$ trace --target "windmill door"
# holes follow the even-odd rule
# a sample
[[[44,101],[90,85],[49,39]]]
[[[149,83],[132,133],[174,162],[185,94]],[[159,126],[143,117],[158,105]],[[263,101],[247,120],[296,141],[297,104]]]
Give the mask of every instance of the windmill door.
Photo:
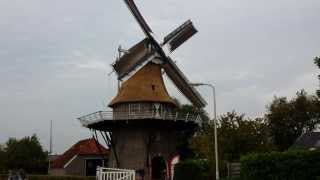
[[[164,158],[160,156],[156,156],[158,157],[154,157],[151,161],[152,166],[151,173],[151,179],[154,180],[164,180],[168,179],[166,177],[167,172],[166,174],[167,169],[166,166],[166,162]]]

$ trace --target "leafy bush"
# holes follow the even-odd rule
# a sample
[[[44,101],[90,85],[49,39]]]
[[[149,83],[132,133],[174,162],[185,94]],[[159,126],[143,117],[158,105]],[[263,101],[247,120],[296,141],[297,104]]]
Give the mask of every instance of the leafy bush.
[[[4,148],[0,146],[0,156],[1,160],[0,165],[1,171],[13,170],[22,169],[27,173],[34,174],[46,174],[48,169],[48,154],[43,148],[40,143],[40,141],[36,135],[30,137],[28,136],[21,139],[11,138],[7,141]]]
[[[174,180],[208,180],[209,178],[208,173],[209,175],[209,168],[208,161],[204,160],[187,160],[179,163],[175,166],[175,169]]]
[[[286,152],[277,152],[257,154],[250,154],[241,158],[241,173],[242,179],[249,180],[257,180],[255,179],[264,180],[315,180],[316,176],[320,175],[320,151],[288,151]]]

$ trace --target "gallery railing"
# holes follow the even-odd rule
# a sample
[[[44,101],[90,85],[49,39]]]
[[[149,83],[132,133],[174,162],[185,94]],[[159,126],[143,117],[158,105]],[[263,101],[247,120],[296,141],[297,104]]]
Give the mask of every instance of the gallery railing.
[[[135,180],[135,171],[133,170],[121,169],[107,168],[101,167],[97,167],[96,180]]]
[[[127,112],[102,111],[100,111],[87,115],[78,118],[82,125],[85,126],[103,121],[112,120],[131,120],[152,119],[164,120],[185,121],[190,121],[198,123],[201,123],[201,118],[199,114],[197,113],[192,113],[170,112],[164,112],[160,113],[152,111]]]

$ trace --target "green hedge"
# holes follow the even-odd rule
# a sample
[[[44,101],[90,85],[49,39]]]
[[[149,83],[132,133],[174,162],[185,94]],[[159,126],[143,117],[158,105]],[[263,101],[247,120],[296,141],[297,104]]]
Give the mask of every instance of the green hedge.
[[[241,180],[241,178],[239,177],[232,177],[228,178],[223,178],[220,180]]]
[[[175,166],[175,169],[174,180],[208,180],[209,178],[208,174],[209,172],[209,166],[208,161],[204,160],[187,160],[179,163]]]
[[[95,180],[95,177],[90,177],[74,176],[58,176],[42,175],[29,175],[28,178],[28,180]],[[0,175],[0,180],[7,180],[8,176],[6,175]]]
[[[242,179],[249,180],[305,180],[316,180],[316,176],[320,175],[320,151],[288,151],[286,152],[277,152],[258,154],[250,154],[245,156],[241,158],[241,175]]]

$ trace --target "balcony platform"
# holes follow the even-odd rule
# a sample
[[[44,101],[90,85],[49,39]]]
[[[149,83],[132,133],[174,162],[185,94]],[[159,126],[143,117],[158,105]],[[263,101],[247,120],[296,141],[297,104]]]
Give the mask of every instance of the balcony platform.
[[[183,113],[176,112],[172,113],[168,113],[164,112],[160,113],[155,113],[150,111],[142,112],[136,112],[132,113],[124,112],[100,111],[94,113],[77,118],[81,122],[82,126],[86,127],[90,129],[103,130],[110,130],[116,128],[142,127],[157,128],[170,128],[174,127],[180,129],[188,127],[196,127],[201,124],[202,120],[199,114]]]

